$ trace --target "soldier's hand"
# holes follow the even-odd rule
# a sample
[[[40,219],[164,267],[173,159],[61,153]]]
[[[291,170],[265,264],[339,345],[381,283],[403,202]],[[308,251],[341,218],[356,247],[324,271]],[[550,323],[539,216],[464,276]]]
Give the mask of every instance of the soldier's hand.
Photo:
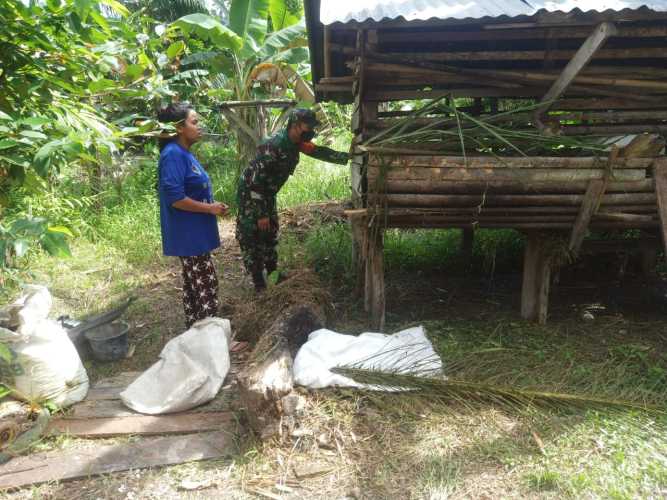
[[[217,216],[222,216],[228,213],[228,207],[226,204],[219,202],[215,202],[211,204],[210,205],[210,213]]]
[[[263,217],[265,218],[258,219],[257,224],[258,229],[261,231],[269,231],[270,227],[270,219],[267,217]]]

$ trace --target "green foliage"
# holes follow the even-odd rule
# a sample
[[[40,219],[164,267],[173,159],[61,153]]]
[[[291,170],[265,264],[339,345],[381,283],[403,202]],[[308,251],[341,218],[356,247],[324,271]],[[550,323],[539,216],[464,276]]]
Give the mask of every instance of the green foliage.
[[[186,43],[171,31],[139,13],[132,14],[116,0],[67,0],[60,2],[8,2],[0,1],[0,49],[5,55],[0,72],[2,87],[0,94],[0,166],[1,190],[7,191],[14,184],[24,182],[31,171],[48,180],[64,166],[79,165],[82,170],[110,164],[112,155],[122,150],[132,136],[149,134],[159,126],[152,118],[156,105],[195,83],[208,72],[200,70],[179,71],[179,59],[187,50]],[[241,42],[230,30],[226,30],[238,48]]]
[[[134,12],[139,11],[143,12],[150,17],[163,22],[172,22],[179,18],[190,14],[199,13],[209,13],[205,2],[201,0],[123,0],[129,9]]]
[[[31,244],[37,242],[51,255],[65,257],[70,255],[69,245],[66,238],[73,235],[68,229],[62,226],[50,227],[45,218],[18,218],[8,225],[0,224],[0,270],[11,266],[15,260],[24,257],[29,249]]]
[[[190,36],[194,35],[204,40],[209,41],[215,45],[218,49],[229,49],[233,51],[240,50],[243,45],[243,38],[231,30],[209,15],[203,14],[192,14],[183,17],[174,22],[172,26],[181,29],[186,36]]]
[[[269,0],[233,0],[231,4],[230,13],[230,28],[249,45],[254,49],[261,45],[267,33],[268,27],[267,21],[269,10]]]
[[[281,30],[284,28],[298,23],[303,16],[303,4],[298,0],[287,0],[283,2],[278,2],[274,1],[270,3],[269,9],[271,21],[274,30]]]

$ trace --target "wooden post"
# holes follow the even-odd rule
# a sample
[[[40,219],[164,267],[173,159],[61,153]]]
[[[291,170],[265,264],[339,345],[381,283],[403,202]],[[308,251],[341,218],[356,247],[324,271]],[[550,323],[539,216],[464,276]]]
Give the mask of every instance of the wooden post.
[[[474,239],[474,228],[463,228],[462,231],[461,254],[462,260],[466,271],[470,269],[472,263],[472,259]]]
[[[538,232],[530,232],[528,236],[525,249],[524,258],[521,310],[522,318],[532,321],[536,321],[540,324],[545,324],[547,319],[551,272],[551,258],[543,234]]]
[[[655,159],[654,168],[655,188],[656,192],[658,211],[661,223],[660,229],[662,234],[663,242],[666,254],[667,254],[667,159],[663,158]]]
[[[331,65],[331,52],[330,48],[331,40],[331,27],[327,25],[328,26],[324,26],[324,36],[323,34],[324,42],[324,77],[327,78],[332,76]]]
[[[352,239],[352,260],[353,270],[355,277],[355,287],[356,291],[360,296],[364,288],[366,257],[365,253],[367,242],[366,243],[367,230],[364,229],[367,224],[367,218],[365,214],[366,210],[363,210],[364,214],[348,214],[351,229]]]
[[[383,254],[383,238],[384,228],[376,224],[372,224],[371,227],[365,226],[367,232],[366,237],[365,290],[365,305],[370,317],[370,324],[371,328],[377,331],[383,331],[385,320],[385,292],[384,277]]]

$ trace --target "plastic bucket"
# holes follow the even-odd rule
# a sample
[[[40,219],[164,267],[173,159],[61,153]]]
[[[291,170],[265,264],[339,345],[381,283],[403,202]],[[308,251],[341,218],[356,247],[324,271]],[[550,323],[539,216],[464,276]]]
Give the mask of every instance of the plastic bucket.
[[[86,331],[85,336],[89,341],[94,359],[101,361],[113,361],[123,359],[127,354],[129,346],[128,337],[129,325],[122,321],[118,321],[101,325]]]

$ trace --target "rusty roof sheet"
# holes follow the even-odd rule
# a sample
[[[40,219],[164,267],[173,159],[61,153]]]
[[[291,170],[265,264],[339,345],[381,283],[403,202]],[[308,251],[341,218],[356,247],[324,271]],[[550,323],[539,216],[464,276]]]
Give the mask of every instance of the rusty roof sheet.
[[[320,21],[324,24],[355,22],[391,20],[401,18],[407,21],[435,19],[476,19],[502,17],[531,16],[540,11],[554,12],[558,11],[569,12],[576,10],[585,12],[594,11],[598,12],[632,10],[644,8],[660,12],[667,12],[667,0],[490,0],[322,0],[320,7]]]

